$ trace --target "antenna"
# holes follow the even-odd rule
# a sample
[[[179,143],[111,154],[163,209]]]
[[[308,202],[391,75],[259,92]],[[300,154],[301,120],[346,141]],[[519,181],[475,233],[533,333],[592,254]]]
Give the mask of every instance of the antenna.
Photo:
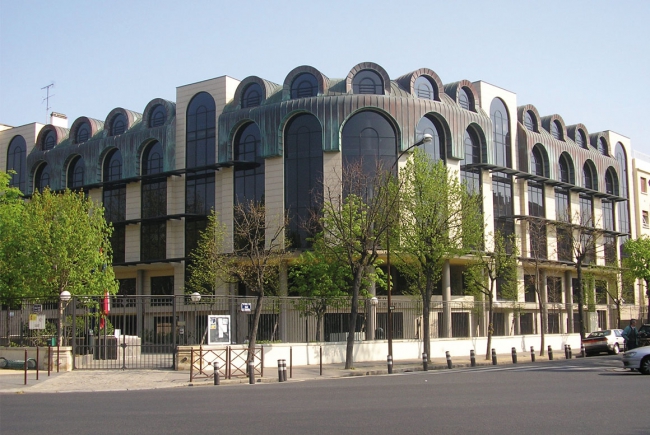
[[[41,88],[41,90],[45,89],[47,93],[45,99],[44,97],[43,102],[46,102],[46,117],[45,124],[49,124],[48,119],[49,111],[51,108],[49,105],[49,99],[53,97],[55,95],[50,95],[50,88],[54,87],[54,82],[53,82],[48,85],[44,87]]]

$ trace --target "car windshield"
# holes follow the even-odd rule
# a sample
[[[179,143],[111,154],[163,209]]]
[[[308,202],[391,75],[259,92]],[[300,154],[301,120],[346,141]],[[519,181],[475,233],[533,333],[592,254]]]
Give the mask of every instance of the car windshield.
[[[605,334],[605,332],[609,332],[610,331],[596,331],[598,332],[593,332],[589,334],[588,338],[597,337],[602,337],[608,334]]]

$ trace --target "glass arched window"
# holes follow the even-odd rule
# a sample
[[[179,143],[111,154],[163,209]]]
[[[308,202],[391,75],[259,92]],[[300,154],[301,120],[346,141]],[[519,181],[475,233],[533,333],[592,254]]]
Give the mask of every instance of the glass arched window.
[[[371,94],[384,95],[384,85],[381,76],[376,72],[372,70],[362,70],[353,76],[352,85],[354,94]]]
[[[167,116],[165,107],[161,104],[157,104],[153,109],[151,113],[149,123],[150,127],[158,127],[164,125]]]
[[[144,154],[143,163],[144,161],[143,170],[143,175],[149,175],[158,174],[163,172],[163,153],[162,146],[159,141],[155,141],[154,143],[148,146]]]
[[[187,111],[186,142],[186,167],[190,168],[210,165],[215,163],[216,147],[215,139],[216,129],[216,120],[215,103],[213,97],[204,91],[194,96],[189,105]]]
[[[289,228],[288,235],[293,248],[308,248],[307,238],[312,237],[307,228],[312,213],[318,213],[320,206],[319,201],[323,193],[323,165],[322,128],[317,118],[310,114],[301,114],[292,119],[285,130],[285,142],[284,146],[285,162],[284,170],[285,198],[285,207],[289,215]]]
[[[122,134],[126,131],[127,127],[127,120],[125,115],[121,113],[116,114],[111,121],[110,136],[114,136]]]
[[[414,89],[417,97],[423,99],[435,100],[435,92],[433,87],[429,79],[425,76],[419,76],[416,80],[414,84]]]
[[[583,148],[587,149],[585,136],[582,130],[578,129],[576,129],[575,136],[575,140],[576,144],[582,148]]]
[[[535,175],[541,176],[545,176],[544,159],[541,151],[539,146],[535,146],[532,151],[531,156],[531,172]]]
[[[461,164],[474,164],[481,163],[481,148],[480,141],[477,134],[474,129],[468,128],[464,134],[465,158],[461,162]]]
[[[53,149],[56,144],[56,135],[55,131],[51,130],[49,130],[43,139],[43,150],[49,150]]]
[[[263,96],[263,91],[260,85],[256,83],[252,83],[246,87],[243,93],[242,100],[242,108],[247,108],[259,106],[261,104]]]
[[[499,98],[494,98],[490,107],[490,115],[493,125],[493,137],[495,157],[495,164],[498,166],[507,167],[511,167],[510,139],[509,126],[509,116],[504,102]]]
[[[76,143],[82,143],[87,141],[90,137],[90,131],[91,133],[90,127],[88,123],[84,122],[85,123],[81,124],[77,131],[76,138]]]
[[[45,188],[50,186],[50,170],[48,165],[44,163],[37,169],[35,177],[35,184],[34,186],[36,191],[42,192]]]
[[[397,143],[395,130],[390,122],[383,116],[376,112],[370,111],[362,111],[354,115],[345,123],[342,133],[342,153],[344,170],[351,165],[361,165],[365,174],[372,174],[380,167],[387,169],[392,167],[397,157]]]
[[[566,183],[571,183],[570,172],[570,165],[568,161],[567,160],[566,156],[562,155],[561,154],[559,161],[559,167],[560,181]]]
[[[25,178],[26,156],[26,140],[21,136],[15,136],[11,141],[8,148],[7,157],[7,163],[6,167],[7,171],[15,171],[16,173],[11,175],[11,179],[9,183],[10,187],[15,187],[19,189],[24,193],[25,191]]]
[[[600,137],[598,141],[598,151],[602,154],[606,156],[608,156],[609,155],[608,151],[608,147],[606,141],[603,137]]]
[[[605,192],[608,194],[615,195],[615,189],[615,184],[614,177],[610,169],[606,172],[605,179]]]
[[[463,109],[470,110],[472,109],[472,100],[470,95],[465,88],[460,88],[458,95],[459,103],[459,104]]]
[[[67,178],[67,187],[70,189],[76,189],[81,188],[84,184],[84,160],[79,156],[74,158],[70,164],[69,163]]]
[[[583,186],[588,189],[594,190],[598,189],[594,171],[589,163],[585,163],[583,170]]]
[[[121,183],[115,183],[122,179],[122,157],[119,149],[113,149],[105,158],[103,166],[103,175],[102,179],[105,184],[102,197],[106,221],[112,223],[113,228],[113,232],[110,239],[113,253],[113,259],[114,263],[123,263],[125,260],[125,230],[126,226],[122,223],[126,220],[126,185]]]
[[[533,132],[537,131],[537,121],[535,115],[530,111],[526,111],[524,114],[524,125],[526,129]]]
[[[235,203],[243,203],[247,201],[254,201],[258,203],[264,203],[265,183],[265,169],[264,160],[262,156],[261,141],[261,136],[259,128],[255,123],[249,123],[238,131],[235,137],[234,150],[234,157],[235,161],[241,162],[239,167],[235,165],[234,178],[235,183],[234,190],[234,197]]]
[[[553,120],[550,125],[551,129],[551,134],[555,139],[559,140],[563,140],[562,129],[561,125],[558,120]]]
[[[297,76],[293,81],[291,85],[291,99],[301,98],[305,98],[317,96],[318,92],[318,84],[316,78],[313,74],[307,73],[302,73]]]
[[[618,237],[619,247],[619,253],[622,258],[624,254],[623,245],[629,237],[630,231],[629,195],[627,180],[628,180],[627,161],[627,154],[622,144],[618,142],[615,147],[615,155],[619,165],[620,170],[619,185],[619,195],[628,198],[628,201],[617,201],[618,231],[627,235]]]
[[[142,182],[142,192],[141,213],[143,219],[152,218],[160,218],[167,215],[167,181],[165,176],[148,178]],[[146,261],[162,259],[166,258],[166,220],[150,220],[141,223],[141,260]],[[162,173],[164,169],[164,159],[163,148],[159,141],[155,141],[147,146],[143,154],[142,163],[142,174],[149,176]]]
[[[445,148],[443,130],[439,121],[432,117],[424,116],[419,122],[416,128],[416,142],[422,140],[425,134],[429,134],[433,137],[432,141],[421,146],[433,161],[445,160]]]
[[[104,162],[104,166],[103,181],[108,182],[120,180],[122,177],[122,158],[121,153],[119,149],[113,149],[107,156]]]

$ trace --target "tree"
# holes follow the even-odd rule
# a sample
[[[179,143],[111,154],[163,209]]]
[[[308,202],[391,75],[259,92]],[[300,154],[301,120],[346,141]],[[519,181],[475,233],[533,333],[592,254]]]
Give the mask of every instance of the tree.
[[[30,257],[26,254],[24,246],[25,240],[23,233],[23,223],[25,219],[25,207],[20,190],[9,186],[11,175],[0,171],[0,305],[10,305],[20,298],[27,296],[30,288],[25,278],[24,270],[29,267]]]
[[[353,365],[353,352],[360,292],[362,288],[375,280],[375,265],[382,247],[382,241],[392,220],[391,214],[396,210],[398,198],[397,192],[391,186],[389,181],[393,178],[391,173],[378,165],[374,171],[364,171],[363,161],[346,165],[339,179],[332,185],[326,184],[324,188],[324,197],[321,221],[323,247],[328,256],[347,266],[352,280],[351,290],[352,296],[349,320],[349,331],[347,339],[345,368],[350,369]]]
[[[650,324],[650,239],[646,236],[642,236],[636,239],[628,239],[624,244],[624,250],[626,255],[623,259],[624,266],[633,277],[644,281],[646,288],[646,297],[648,301],[648,321]]]
[[[402,172],[401,185],[397,184],[394,188],[399,198],[399,214],[396,212],[391,215],[394,221],[399,216],[397,231],[393,232],[398,239],[396,251],[400,259],[400,269],[409,281],[418,291],[422,300],[424,352],[430,356],[430,304],[434,288],[441,277],[445,259],[469,253],[477,247],[482,245],[483,231],[483,221],[480,212],[480,200],[478,196],[471,195],[455,174],[451,172],[442,161],[434,162],[424,151],[416,150]]]
[[[476,255],[474,261],[467,267],[465,275],[468,294],[483,295],[488,302],[488,316],[487,345],[485,359],[490,359],[492,337],[494,332],[493,319],[493,303],[497,297],[508,300],[514,300],[517,295],[517,248],[513,237],[507,237],[497,230],[489,241],[488,246],[491,245],[491,249],[486,250],[483,255]]]

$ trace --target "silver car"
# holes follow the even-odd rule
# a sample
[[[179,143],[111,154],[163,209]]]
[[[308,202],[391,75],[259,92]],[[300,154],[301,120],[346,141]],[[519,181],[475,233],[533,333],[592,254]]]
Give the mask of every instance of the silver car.
[[[650,375],[650,346],[646,346],[642,347],[639,347],[626,352],[623,354],[622,359],[625,368],[628,368],[633,370],[637,370],[645,375]]]

